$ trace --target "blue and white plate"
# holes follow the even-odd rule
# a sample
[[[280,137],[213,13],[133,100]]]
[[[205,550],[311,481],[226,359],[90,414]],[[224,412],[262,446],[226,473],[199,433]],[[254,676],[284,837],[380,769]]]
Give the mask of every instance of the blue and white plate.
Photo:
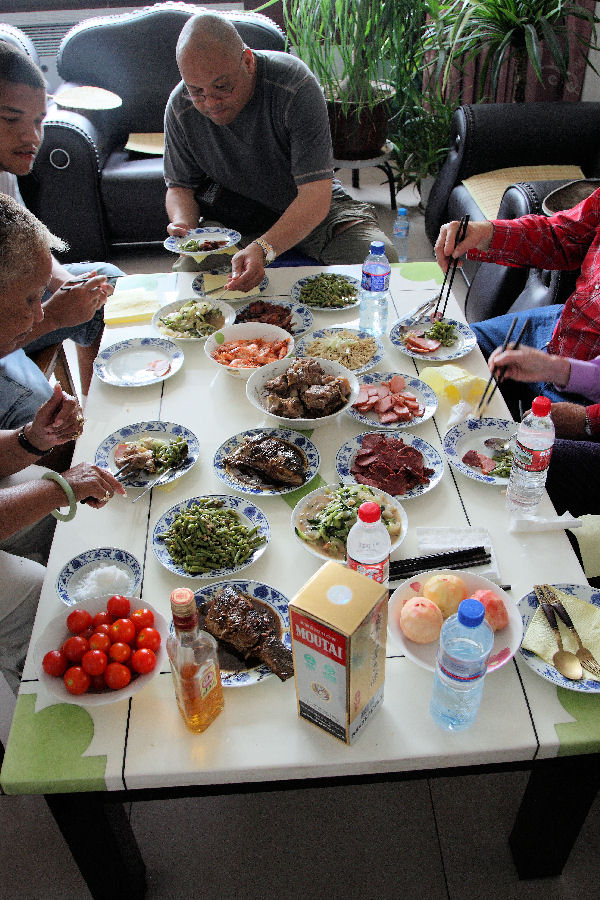
[[[584,678],[578,681],[573,681],[560,674],[556,668],[543,660],[531,651],[520,646],[519,652],[521,656],[534,672],[554,684],[569,690],[591,693],[600,693],[600,681],[594,680],[590,674],[584,670]],[[551,586],[600,608],[600,592],[587,584],[574,585],[560,583]],[[519,601],[518,606],[522,619],[524,634],[531,619],[539,607],[535,591],[531,591]]]
[[[125,588],[116,584],[111,591],[110,585],[104,585],[104,589],[100,590],[100,595],[118,593],[130,596],[135,595],[141,582],[141,569],[140,564],[135,556],[126,550],[108,547],[91,549],[76,556],[67,563],[59,572],[56,583],[56,590],[62,602],[69,606],[82,602],[85,598],[78,597],[77,593],[87,576],[92,572],[108,566],[116,566],[127,575],[130,584]]]
[[[172,341],[163,338],[145,337],[130,339],[118,342],[101,351],[94,361],[94,372],[101,381],[115,386],[140,387],[161,382],[172,376],[181,368],[184,358],[183,350]],[[168,363],[169,368],[163,375],[151,368],[154,362]]]
[[[268,520],[262,511],[246,499],[230,495],[209,495],[205,494],[178,503],[165,512],[155,524],[152,537],[152,545],[154,553],[161,564],[167,569],[180,577],[205,579],[230,576],[254,563],[264,552],[270,540],[270,528]],[[178,564],[173,561],[164,541],[159,538],[173,523],[178,514],[187,510],[197,504],[199,500],[207,498],[223,501],[223,506],[236,511],[242,524],[249,529],[257,526],[259,534],[265,538],[265,542],[257,548],[246,561],[236,566],[230,567],[215,568],[206,573],[195,575],[190,575]]]
[[[437,350],[426,353],[419,353],[411,350],[407,347],[402,339],[406,332],[405,323],[401,321],[397,322],[391,330],[389,336],[392,343],[400,352],[413,358],[427,360],[447,362],[464,357],[477,345],[476,336],[467,324],[451,319],[444,319],[443,321],[454,326],[457,332],[457,340],[450,346],[446,347],[442,345]]]
[[[342,332],[350,332],[358,339],[370,339],[376,342],[376,350],[368,361],[361,366],[355,368],[349,365],[349,360],[345,359],[334,360],[345,366],[357,375],[364,373],[373,368],[381,362],[385,355],[385,350],[380,340],[372,336],[368,332],[353,328],[347,328],[343,326],[317,330],[305,335],[295,343],[295,355],[299,357],[305,357],[309,356],[308,349],[313,342],[318,339],[333,337]]]
[[[470,478],[488,484],[506,486],[509,478],[486,475],[478,468],[471,467],[461,460],[467,451],[474,450],[489,457],[493,457],[493,452],[485,446],[484,442],[487,438],[494,437],[508,439],[514,435],[518,426],[514,421],[485,417],[480,419],[468,419],[452,427],[446,434],[443,440],[443,449],[450,464],[458,471]]]
[[[281,623],[281,641],[287,648],[291,650],[291,638],[289,628],[289,614],[288,609],[289,599],[274,588],[261,582],[244,580],[230,580],[223,582],[215,582],[202,588],[195,592],[196,601],[198,606],[211,598],[221,589],[226,586],[230,586],[270,607],[276,614]],[[252,668],[233,671],[221,666],[222,685],[231,687],[255,684],[274,675],[270,668],[264,664],[260,664]]]
[[[193,278],[191,286],[193,291],[203,297],[205,293],[204,286],[204,274],[199,274]],[[229,305],[234,306],[248,300],[248,295],[245,293],[241,296],[233,298],[226,293],[223,298]],[[265,275],[258,287],[261,293],[265,290],[269,283],[269,278]],[[211,275],[224,274],[221,270],[211,270]],[[210,301],[211,296],[220,296],[218,292],[214,293],[205,298]],[[252,299],[256,299],[256,295],[250,295]],[[231,271],[230,268],[226,271]]]
[[[240,240],[241,236],[239,232],[229,229],[213,226],[205,226],[190,230],[185,236],[171,236],[165,239],[163,246],[170,251],[185,256],[209,255],[215,253],[220,253],[234,245]],[[227,241],[227,243],[217,249],[212,250],[185,251],[180,249],[181,245],[192,239],[196,239],[200,242],[207,240]]]
[[[335,273],[357,289],[357,293],[355,298],[349,298],[349,302],[345,305],[332,307],[330,306],[322,306],[310,304],[310,309],[317,309],[321,311],[329,311],[334,312],[349,309],[358,306],[360,302],[359,294],[360,286],[360,280],[354,277],[340,273]],[[321,274],[305,276],[297,281],[292,287],[290,293],[292,300],[299,303],[303,303],[301,296],[301,291],[304,286],[312,281],[321,277]]]
[[[106,437],[97,448],[94,463],[98,466],[108,469],[115,475],[117,468],[114,457],[114,453],[117,446],[123,443],[136,441],[145,438],[152,438],[168,442],[176,438],[180,437],[186,440],[188,445],[188,454],[183,464],[172,471],[161,484],[166,484],[180,477],[194,465],[198,458],[200,450],[198,439],[189,429],[177,424],[155,420],[125,426]],[[143,471],[136,471],[126,479],[125,486],[129,488],[143,488],[155,480],[157,474]]]
[[[404,494],[392,495],[405,500],[409,500],[422,495],[437,485],[443,476],[444,466],[442,457],[433,446],[418,436],[410,434],[403,434],[399,439],[422,453],[426,467],[434,470],[427,484],[419,484],[408,490]],[[358,483],[350,471],[357,452],[361,449],[363,438],[368,435],[373,435],[375,432],[366,432],[348,440],[341,446],[336,455],[336,470],[341,480],[345,483]],[[393,437],[387,433],[383,436],[388,438]]]
[[[263,485],[251,485],[239,480],[235,476],[225,465],[225,458],[231,454],[237,447],[248,439],[261,435],[272,437],[287,441],[302,450],[306,457],[307,469],[304,485],[308,484],[317,473],[320,463],[320,456],[316,447],[306,436],[292,430],[277,428],[256,428],[239,433],[226,440],[217,450],[213,460],[213,464],[216,475],[229,487],[244,493],[267,496],[272,495],[279,495],[292,492],[299,486],[284,486],[278,487]]]
[[[291,309],[292,315],[291,327],[293,336],[296,337],[308,331],[313,326],[313,314],[307,306],[282,299],[270,299],[266,298],[263,302],[271,304],[275,306],[282,306]],[[251,302],[256,301],[256,296],[252,300],[237,310],[236,323],[239,322],[237,318],[250,306]]]
[[[426,383],[419,379],[403,373],[375,372],[369,372],[359,377],[359,385],[376,385],[390,381],[393,376],[399,374],[405,379],[405,390],[410,391],[424,408],[423,416],[415,417],[407,421],[394,422],[386,424],[379,421],[379,416],[375,411],[362,412],[353,407],[348,408],[345,412],[364,425],[380,430],[393,431],[414,427],[428,420],[435,414],[438,404],[438,399],[436,394]]]

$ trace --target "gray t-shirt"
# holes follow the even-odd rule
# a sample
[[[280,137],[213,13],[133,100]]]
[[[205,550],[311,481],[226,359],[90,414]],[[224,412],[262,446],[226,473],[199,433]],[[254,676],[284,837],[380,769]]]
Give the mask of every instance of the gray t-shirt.
[[[256,86],[253,96],[230,125],[219,126],[196,110],[185,94],[182,82],[171,93],[165,113],[165,142],[164,173],[167,186],[197,189],[208,178],[281,214],[297,196],[297,185],[333,178],[333,157],[327,112],[322,90],[305,63],[288,54],[274,51],[253,51],[257,62]]]

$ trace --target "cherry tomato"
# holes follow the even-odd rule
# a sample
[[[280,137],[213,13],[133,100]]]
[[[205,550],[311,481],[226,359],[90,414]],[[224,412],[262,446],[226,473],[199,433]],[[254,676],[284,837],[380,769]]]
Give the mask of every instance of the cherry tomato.
[[[148,627],[141,630],[137,635],[136,644],[139,649],[146,648],[156,652],[160,646],[161,640],[160,634],[156,628]]]
[[[86,652],[82,658],[81,662],[81,666],[88,675],[95,676],[103,674],[107,666],[108,662],[106,653],[98,649],[91,649]]]
[[[107,604],[107,612],[114,618],[125,618],[129,616],[131,605],[129,600],[127,597],[120,595],[114,595],[109,600]]]
[[[45,672],[50,675],[56,677],[61,677],[65,672],[69,664],[67,658],[62,650],[52,650],[45,654],[42,664]]]
[[[131,648],[129,644],[121,642],[116,642],[111,644],[108,655],[113,662],[124,663],[131,657]]]
[[[145,674],[153,670],[156,665],[156,657],[153,651],[149,649],[143,648],[135,651],[131,658],[131,668],[136,672],[140,674]]]
[[[80,634],[92,625],[92,617],[90,613],[83,609],[75,609],[67,617],[66,623],[69,630],[72,634]]]
[[[107,667],[104,674],[105,683],[111,690],[118,690],[128,685],[131,679],[131,672],[127,666],[117,662],[110,662]]]
[[[105,623],[95,626],[95,630],[94,633],[103,633],[108,636],[110,633],[110,627],[112,624],[112,617],[108,617],[110,618],[110,623]]]
[[[106,690],[106,686],[103,674],[101,675],[90,676],[90,687],[88,691],[96,693],[102,693]]]
[[[129,618],[119,618],[110,626],[110,638],[112,642],[121,642],[128,643],[133,641],[135,637],[135,627]]]
[[[86,639],[79,635],[68,638],[64,643],[61,648],[67,659],[71,662],[79,663],[84,655],[89,649],[89,645]]]
[[[146,608],[140,608],[132,612],[130,616],[131,621],[135,624],[136,633],[146,627],[152,627],[154,624],[154,615],[152,611]]]
[[[108,611],[101,611],[93,616],[93,624],[96,630],[98,630],[98,626],[103,625],[108,625],[112,624],[113,618]]]
[[[107,653],[111,645],[110,639],[107,633],[99,632],[94,632],[89,640],[89,646],[90,650],[98,650]]]
[[[84,693],[89,689],[90,683],[90,677],[81,666],[71,666],[64,674],[63,678],[66,689],[72,694],[79,695]]]

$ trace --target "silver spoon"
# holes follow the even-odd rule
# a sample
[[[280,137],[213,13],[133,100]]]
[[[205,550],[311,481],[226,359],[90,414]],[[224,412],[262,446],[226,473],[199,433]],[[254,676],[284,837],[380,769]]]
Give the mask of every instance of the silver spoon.
[[[579,659],[574,653],[564,650],[553,606],[543,597],[543,592],[534,587],[535,592],[539,603],[555,636],[558,645],[558,649],[553,656],[553,663],[558,672],[568,679],[576,681],[582,679],[583,675],[583,671],[581,663]]]
[[[496,452],[502,452],[507,450],[510,448],[512,441],[512,436],[507,439],[492,437],[485,439],[483,443],[489,449]]]

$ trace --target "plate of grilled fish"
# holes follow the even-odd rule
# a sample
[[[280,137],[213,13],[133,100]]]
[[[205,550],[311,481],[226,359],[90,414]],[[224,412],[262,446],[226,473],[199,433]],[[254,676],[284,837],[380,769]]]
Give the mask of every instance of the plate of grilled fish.
[[[213,461],[215,473],[227,486],[241,492],[257,495],[277,495],[292,492],[312,480],[317,473],[320,463],[320,456],[317,448],[306,436],[292,430],[279,428],[259,428],[243,431],[229,438],[217,449]]]

